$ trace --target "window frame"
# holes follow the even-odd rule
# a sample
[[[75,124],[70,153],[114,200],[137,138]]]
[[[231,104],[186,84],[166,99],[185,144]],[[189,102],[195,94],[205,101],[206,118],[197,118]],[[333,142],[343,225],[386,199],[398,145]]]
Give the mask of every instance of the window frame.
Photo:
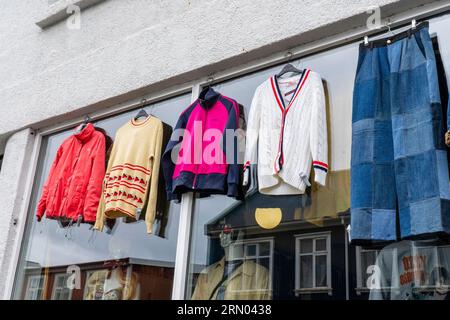
[[[64,283],[66,283],[68,278],[72,275],[71,274],[65,273],[61,272],[63,273],[55,273],[54,276],[53,284],[52,289],[51,300],[65,301],[61,299],[55,299],[57,289],[58,290],[60,290],[60,295],[63,290],[68,289],[69,291],[69,295],[67,300],[71,300],[73,292],[73,289],[68,288],[63,286],[64,287],[57,287],[58,279],[59,278],[65,278]]]
[[[183,84],[161,90],[154,94],[148,94],[131,99],[126,103],[119,103],[115,105],[107,106],[100,111],[89,113],[90,118],[94,121],[126,111],[137,108],[144,97],[149,104],[180,95],[191,91],[192,101],[196,99],[203,85],[212,85],[245,75],[284,63],[287,56],[292,60],[297,59],[361,41],[364,36],[372,36],[385,32],[377,29],[373,30],[367,30],[366,26],[362,26],[311,42],[301,44],[293,48],[285,48],[272,55],[264,57],[230,68],[189,81]],[[3,298],[12,299],[19,260],[28,216],[32,190],[42,139],[45,136],[74,127],[84,121],[84,115],[59,124],[39,129],[36,132],[29,170],[25,181],[24,200],[25,205],[20,209],[18,222],[12,248],[12,255],[7,273]],[[191,232],[193,212],[193,196],[191,192],[183,195],[181,202],[180,215],[172,292],[172,300],[183,300],[187,294],[189,243]],[[416,7],[389,17],[392,30],[409,25],[412,19],[423,18],[430,19],[438,15],[445,15],[450,13],[450,3],[432,3],[425,6]]]
[[[83,294],[83,300],[85,300],[86,295],[88,291],[88,282],[92,274],[99,271],[108,271],[108,269],[99,269],[97,270],[90,270],[86,271],[85,282],[84,281]]]
[[[434,291],[437,287],[433,285],[422,286],[424,285],[416,285],[416,288],[420,289],[422,291]],[[436,255],[437,259],[440,259],[439,253],[439,249],[448,248],[450,248],[450,245],[438,245],[440,246],[435,246],[431,248],[435,251],[434,254]],[[418,250],[423,249],[430,249],[430,247],[414,246],[413,247],[412,254],[415,256],[419,255]],[[450,290],[450,284],[446,284],[448,285],[443,285],[442,288],[447,288],[445,289]]]
[[[331,231],[323,231],[325,232],[320,232],[300,234],[294,236],[295,240],[295,287],[294,291],[297,296],[301,294],[321,293],[325,292],[331,295],[332,293],[332,283],[331,260]],[[301,256],[312,256],[312,282],[313,286],[309,288],[305,288],[301,287],[300,279],[301,271],[301,263],[300,265]],[[316,286],[316,257],[326,255],[326,272],[327,278],[325,287],[320,287]],[[312,240],[312,249],[311,253],[301,253],[301,240]],[[326,239],[326,251],[316,251],[316,241]]]
[[[269,242],[270,247],[269,251],[269,256],[264,256],[254,255],[256,256],[251,258],[251,259],[255,259],[257,260],[261,258],[269,258],[269,289],[272,293],[273,287],[273,277],[274,255],[274,251],[275,241],[274,237],[261,237],[263,238],[251,239],[246,239],[238,240],[232,244],[235,246],[241,245],[245,247],[245,246],[250,245],[258,245],[261,243],[265,242]],[[235,259],[244,261],[246,257],[245,255],[245,248],[242,259]],[[259,246],[257,250],[258,252],[259,250]]]
[[[356,264],[356,288],[355,288],[357,295],[361,295],[364,292],[370,292],[370,289],[365,285],[367,284],[363,284],[363,273],[367,271],[366,270],[362,270],[362,254],[366,252],[375,252],[376,256],[378,256],[378,255],[381,250],[377,249],[365,249],[360,246],[356,246],[356,252],[355,250],[356,256],[355,262]]]

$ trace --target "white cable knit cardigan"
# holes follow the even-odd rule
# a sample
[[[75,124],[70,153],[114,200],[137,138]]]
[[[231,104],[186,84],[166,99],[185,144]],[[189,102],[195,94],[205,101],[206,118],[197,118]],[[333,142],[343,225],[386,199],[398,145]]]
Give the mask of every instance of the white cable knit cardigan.
[[[248,184],[249,180],[251,164],[257,164],[259,190],[262,194],[277,195],[283,195],[302,194],[309,185],[309,175],[313,164],[315,172],[315,181],[321,185],[325,185],[328,168],[327,128],[324,90],[320,74],[307,69],[301,75],[285,79],[278,79],[273,76],[260,85],[255,92],[248,117],[247,128],[244,173],[244,185]],[[287,100],[282,96],[291,98]]]

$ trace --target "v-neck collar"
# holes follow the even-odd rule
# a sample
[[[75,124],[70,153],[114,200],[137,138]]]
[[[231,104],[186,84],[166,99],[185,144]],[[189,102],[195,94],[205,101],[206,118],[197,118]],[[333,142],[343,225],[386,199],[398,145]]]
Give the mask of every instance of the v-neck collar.
[[[274,95],[279,106],[282,111],[283,112],[287,112],[291,106],[292,106],[303,86],[305,82],[309,75],[310,71],[309,69],[304,69],[297,84],[291,100],[290,101],[287,107],[286,107],[284,99],[281,91],[279,87],[278,80],[276,75],[273,75],[270,79]]]

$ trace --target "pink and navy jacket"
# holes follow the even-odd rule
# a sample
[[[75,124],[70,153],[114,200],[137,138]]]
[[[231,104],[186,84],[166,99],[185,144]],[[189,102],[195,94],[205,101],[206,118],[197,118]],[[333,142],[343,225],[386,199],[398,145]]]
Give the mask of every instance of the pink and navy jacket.
[[[227,143],[234,149],[232,153],[227,152],[226,131],[234,133],[239,127],[239,106],[236,101],[221,94],[210,88],[206,88],[200,93],[199,98],[195,101],[181,114],[168,144],[163,155],[162,163],[168,200],[181,199],[182,194],[186,192],[197,192],[201,198],[213,194],[225,194],[231,197],[242,198],[242,167],[237,160],[237,138],[233,135],[234,143]],[[230,153],[234,159],[226,159]]]

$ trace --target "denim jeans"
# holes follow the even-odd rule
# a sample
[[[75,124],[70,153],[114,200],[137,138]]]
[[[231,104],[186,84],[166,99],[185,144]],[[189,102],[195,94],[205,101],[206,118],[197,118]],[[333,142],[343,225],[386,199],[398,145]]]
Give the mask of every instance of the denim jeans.
[[[444,130],[435,55],[428,29],[428,23],[422,23],[414,30],[406,31],[393,37],[388,45],[386,39],[372,41],[367,46],[361,43],[353,99],[352,133],[351,188],[351,233],[352,243],[361,243],[379,241],[396,241],[399,237],[403,239],[411,239],[450,233],[450,195],[447,156],[444,144]]]

